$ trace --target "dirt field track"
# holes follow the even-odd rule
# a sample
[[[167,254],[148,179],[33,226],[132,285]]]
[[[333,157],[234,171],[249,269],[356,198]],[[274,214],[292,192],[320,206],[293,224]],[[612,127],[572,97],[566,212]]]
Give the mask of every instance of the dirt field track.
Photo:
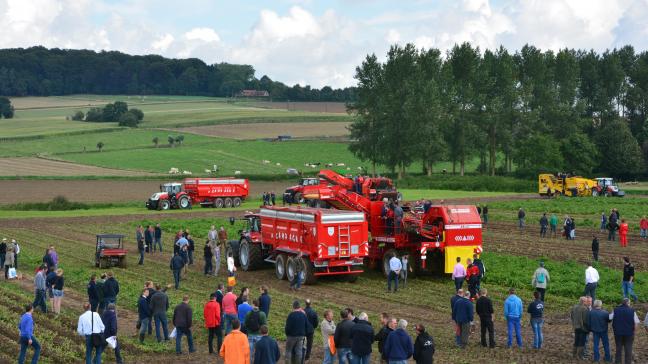
[[[0,189],[5,192],[0,204],[9,204],[23,202],[39,202],[48,201],[58,195],[62,195],[73,201],[82,202],[121,202],[144,201],[154,192],[158,190],[161,181],[152,180],[148,181],[120,181],[98,180],[0,180]],[[290,180],[278,182],[256,182],[252,184],[251,197],[258,197],[265,191],[275,191],[279,199],[285,187],[291,184]]]
[[[257,102],[252,106],[264,108],[283,109],[301,111],[336,113],[346,113],[346,104],[342,102]]]
[[[434,336],[437,346],[436,361],[440,363],[571,363],[572,330],[566,313],[549,308],[545,320],[545,342],[541,355],[530,349],[532,334],[525,317],[523,324],[524,349],[504,349],[506,329],[501,313],[501,297],[494,297],[497,302],[495,325],[498,347],[492,351],[478,347],[478,334],[473,334],[468,348],[464,352],[454,348],[450,315],[446,297],[451,297],[451,287],[436,280],[411,280],[412,288],[404,289],[397,295],[384,295],[384,279],[378,273],[368,273],[357,285],[325,280],[316,286],[306,286],[298,293],[289,292],[286,282],[276,281],[272,276],[272,268],[256,271],[239,273],[240,279],[253,288],[265,283],[275,295],[279,293],[302,299],[309,296],[318,307],[324,302],[335,302],[337,307],[355,307],[369,312],[374,322],[377,313],[385,311],[414,323],[422,321]],[[82,253],[93,247],[92,228],[103,222],[106,218],[70,218],[66,219],[30,219],[0,221],[0,231],[20,236],[42,236],[44,230],[47,236],[55,237],[62,257],[68,262],[87,259]],[[134,268],[139,272],[120,271],[120,279],[130,278],[135,274],[157,277],[168,265],[167,255],[147,255],[147,264],[142,268]],[[530,231],[522,234],[506,233],[509,246],[527,246],[533,235]],[[635,340],[636,363],[645,363],[648,359],[643,332]],[[141,216],[121,217],[111,222],[114,228],[132,230],[132,225],[138,222]],[[572,248],[563,244],[547,245],[547,241],[535,242],[538,250],[554,249],[565,256]],[[205,362],[210,359],[203,344],[198,346],[199,352],[186,362]],[[491,242],[496,235],[515,228],[496,224],[491,231],[487,231],[487,241]],[[422,302],[416,301],[417,287],[426,289],[432,295]],[[22,239],[27,249],[42,249],[42,244]],[[196,329],[194,337],[204,343],[205,338],[204,329]],[[121,318],[134,320],[135,312],[126,309]],[[192,280],[199,280],[200,265],[194,269]],[[69,290],[70,297],[83,297],[83,292]],[[314,360],[320,359],[321,348],[316,345]],[[130,243],[129,248],[131,256],[136,256],[135,246]],[[190,291],[195,295],[204,294],[203,290],[195,290],[194,286]],[[121,334],[132,335],[132,324]],[[489,243],[484,246],[490,250],[498,247]],[[77,247],[79,252],[67,249],[73,244]],[[31,286],[26,283],[25,288],[31,292]],[[167,363],[161,355],[159,363]],[[468,357],[480,360],[461,360]],[[222,214],[212,212],[213,217]],[[74,310],[80,310],[77,304]]]
[[[114,169],[91,166],[59,161],[30,157],[19,157],[15,158],[0,158],[0,176],[150,176],[154,174],[146,172]]]
[[[266,123],[219,125],[191,127],[177,129],[173,129],[182,132],[241,140],[248,139],[275,138],[280,135],[289,135],[295,138],[334,137],[344,136],[348,135],[347,127],[350,123],[342,122],[319,122],[315,123],[301,122],[293,123]]]

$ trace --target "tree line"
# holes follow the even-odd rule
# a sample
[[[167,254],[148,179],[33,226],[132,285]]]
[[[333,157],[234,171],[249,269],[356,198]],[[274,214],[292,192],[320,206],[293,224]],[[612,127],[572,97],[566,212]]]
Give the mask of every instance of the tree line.
[[[198,59],[171,59],[156,55],[134,56],[115,51],[98,53],[90,50],[50,49],[42,47],[30,47],[32,48],[0,49],[0,95],[11,96],[41,96],[77,94],[180,95],[229,97],[234,96],[244,89],[267,90],[274,100],[308,101],[350,101],[354,95],[353,88],[333,89],[327,86],[320,89],[297,85],[291,87],[265,76],[257,80],[253,66],[222,63],[209,65]]]
[[[356,101],[349,104],[348,109],[354,116],[350,131],[352,141],[349,148],[360,160],[386,166],[401,177],[414,162],[421,162],[425,173],[432,174],[434,162],[452,161],[452,172],[464,175],[468,161],[478,158],[480,162],[476,172],[491,175],[515,174],[525,177],[535,176],[540,172],[566,171],[589,176],[593,173],[608,174],[617,177],[628,178],[646,174],[646,162],[648,155],[648,52],[636,53],[632,46],[602,52],[568,49],[544,51],[528,44],[514,54],[503,48],[482,51],[466,42],[455,46],[444,55],[439,49],[418,49],[412,44],[391,46],[384,62],[380,62],[375,54],[368,55],[356,71]]]
[[[118,122],[118,125],[129,127],[137,127],[144,117],[144,113],[140,109],[134,108],[129,109],[127,102],[117,101],[116,102],[107,104],[103,107],[94,107],[90,109],[84,114],[83,111],[76,111],[70,118],[75,121],[98,122]]]

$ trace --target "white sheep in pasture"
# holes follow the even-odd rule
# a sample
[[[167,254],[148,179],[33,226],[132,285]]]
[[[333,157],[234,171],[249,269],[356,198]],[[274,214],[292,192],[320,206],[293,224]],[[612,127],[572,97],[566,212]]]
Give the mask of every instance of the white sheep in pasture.
[[[192,172],[190,171],[183,170],[182,174],[185,175],[192,175]]]
[[[179,169],[174,167],[170,168],[170,169],[168,173],[171,174],[179,174]]]
[[[337,163],[336,166],[341,167],[345,166],[345,163]]]
[[[241,171],[237,170],[235,172],[234,170],[234,175],[240,175],[241,173]]]

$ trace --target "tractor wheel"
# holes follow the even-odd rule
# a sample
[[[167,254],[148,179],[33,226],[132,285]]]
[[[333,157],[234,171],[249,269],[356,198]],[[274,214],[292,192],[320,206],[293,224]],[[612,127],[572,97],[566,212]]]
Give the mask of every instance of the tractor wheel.
[[[277,279],[282,280],[286,278],[286,256],[283,254],[278,254],[275,261],[275,272]]]
[[[393,249],[391,249],[384,253],[383,258],[383,272],[386,278],[388,275],[390,270],[389,265],[390,267],[389,262],[391,258],[395,256],[398,257],[397,251]]]
[[[301,257],[304,267],[304,284],[308,284],[311,285],[316,283],[317,282],[317,278],[314,274],[314,268],[313,264],[308,257]],[[299,258],[294,258],[297,259]]]
[[[241,198],[237,197],[235,197],[232,201],[233,207],[238,207],[240,206],[242,202]]]
[[[287,258],[285,272],[286,270],[286,278],[289,282],[293,282],[296,273],[296,269],[295,262],[296,257],[291,256]]]
[[[222,198],[216,198],[214,201],[214,207],[217,208],[222,208],[224,204],[224,202]]]
[[[184,195],[182,196],[181,196],[178,202],[178,205],[180,209],[188,209],[191,207],[191,203],[188,196]]]
[[[224,201],[224,207],[226,208],[230,208],[232,207],[232,203],[233,203],[232,199],[228,197]]]
[[[171,207],[169,200],[161,200],[159,203],[161,211],[162,210],[169,210]]]
[[[292,198],[293,203],[299,204],[303,204],[305,201],[302,194],[298,192],[294,194],[293,199]]]
[[[235,267],[236,266],[240,266],[239,249],[239,242],[234,240],[228,242],[226,247],[225,250],[225,256],[226,260],[230,256],[234,258]]]
[[[592,191],[592,196],[594,197],[598,197],[599,193],[598,194],[598,190],[594,189]]]
[[[263,258],[262,251],[260,244],[253,243],[247,240],[243,240],[240,244],[239,253],[239,257],[241,268],[245,271],[253,270],[260,268],[263,262]]]

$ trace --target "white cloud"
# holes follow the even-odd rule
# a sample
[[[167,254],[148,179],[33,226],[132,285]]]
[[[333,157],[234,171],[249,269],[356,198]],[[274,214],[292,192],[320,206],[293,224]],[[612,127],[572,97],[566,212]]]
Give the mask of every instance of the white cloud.
[[[170,34],[168,33],[160,37],[151,44],[151,47],[155,50],[161,51],[162,52],[166,51],[173,42],[175,38]]]
[[[396,30],[394,29],[390,29],[387,33],[385,37],[385,41],[390,44],[398,43],[400,41],[401,37],[400,33]]]
[[[199,21],[206,26],[190,23],[195,17],[186,16],[185,9],[221,9],[207,0],[191,0],[164,6],[171,11],[176,7],[185,20],[172,24],[161,22],[151,10],[156,0],[124,0],[117,4],[107,0],[0,0],[0,48],[40,45],[48,47],[87,48],[97,50],[117,50],[133,54],[155,53],[170,57],[198,57],[207,63],[228,62],[252,64],[259,77],[266,74],[272,78],[290,84],[342,87],[354,84],[355,68],[367,54],[374,53],[382,58],[391,44],[413,42],[417,47],[448,49],[457,43],[469,42],[481,48],[496,48],[503,45],[513,52],[528,43],[543,49],[557,49],[565,47],[602,50],[631,43],[639,51],[648,49],[648,0],[503,0],[495,2],[487,0],[412,1],[403,6],[395,2],[387,11],[369,16],[350,12],[350,0],[333,3],[330,10],[316,12],[311,9],[322,6],[310,0],[281,0],[281,4],[290,6],[286,11],[279,11],[268,2],[233,6],[232,18],[240,22],[250,21],[249,28],[229,29],[217,21],[210,23],[209,13]]]
[[[205,42],[220,42],[220,38],[216,31],[210,28],[194,28],[184,34],[187,40],[199,40]]]

